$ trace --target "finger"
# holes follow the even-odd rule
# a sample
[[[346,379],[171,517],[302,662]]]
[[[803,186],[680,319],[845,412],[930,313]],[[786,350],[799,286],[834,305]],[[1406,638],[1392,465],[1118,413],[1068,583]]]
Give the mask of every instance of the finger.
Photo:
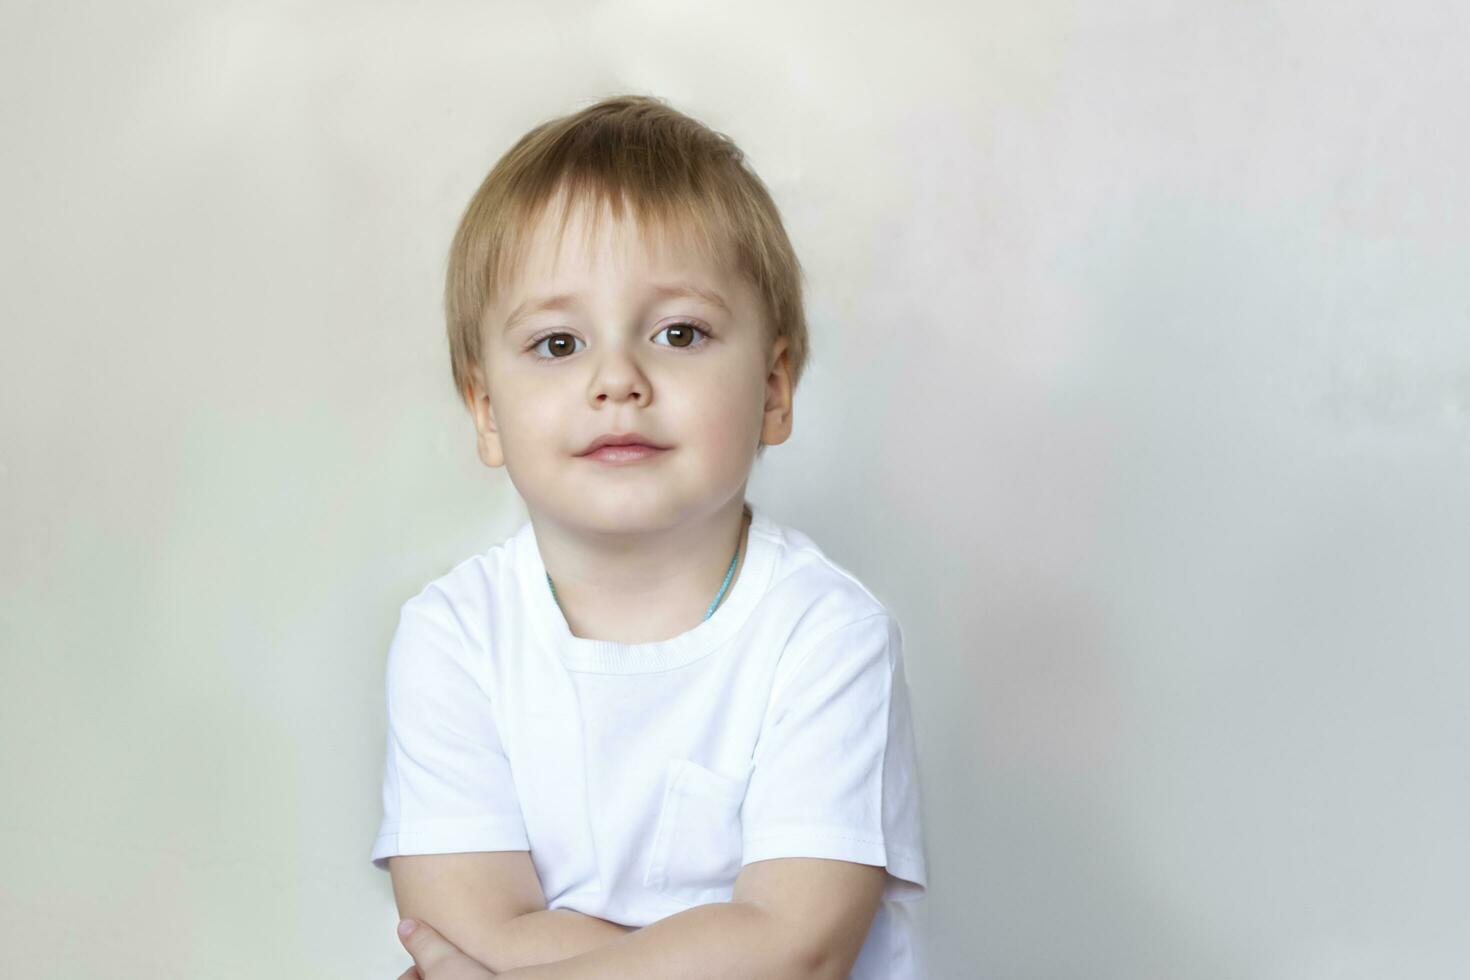
[[[423,977],[417,966],[412,966],[402,974],[396,980],[423,980]]]
[[[441,936],[433,927],[421,921],[405,920],[400,926],[399,933],[401,941],[414,960],[417,967],[423,974],[433,974],[440,963],[446,960],[463,956],[460,950]],[[412,930],[405,937],[404,926],[413,922]]]

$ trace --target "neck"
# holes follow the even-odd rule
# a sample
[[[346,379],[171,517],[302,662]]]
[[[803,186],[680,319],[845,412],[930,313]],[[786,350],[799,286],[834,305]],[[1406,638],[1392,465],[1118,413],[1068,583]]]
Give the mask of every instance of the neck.
[[[555,598],[574,636],[629,644],[654,642],[680,635],[703,621],[729,570],[738,542],[740,554],[720,604],[727,602],[744,564],[748,527],[743,491],[727,504],[705,516],[670,527],[632,532],[602,532],[532,516],[541,557],[555,587]]]

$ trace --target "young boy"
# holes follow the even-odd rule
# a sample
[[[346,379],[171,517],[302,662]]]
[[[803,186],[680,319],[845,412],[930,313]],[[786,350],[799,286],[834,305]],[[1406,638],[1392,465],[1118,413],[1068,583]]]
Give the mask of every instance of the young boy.
[[[382,822],[371,859],[390,872],[400,915],[418,925],[404,941],[418,963],[404,977],[695,978],[919,980],[927,975],[919,913],[926,886],[916,751],[898,622],[869,591],[800,532],[779,524],[744,495],[751,468],[766,445],[784,443],[792,429],[792,397],[808,354],[799,265],[770,196],[731,141],[652,98],[617,96],[531,130],[495,165],[468,205],[451,247],[445,298],[454,383],[472,413],[482,462],[506,469],[530,516],[512,537],[460,563],[403,605],[387,661],[388,732]]]

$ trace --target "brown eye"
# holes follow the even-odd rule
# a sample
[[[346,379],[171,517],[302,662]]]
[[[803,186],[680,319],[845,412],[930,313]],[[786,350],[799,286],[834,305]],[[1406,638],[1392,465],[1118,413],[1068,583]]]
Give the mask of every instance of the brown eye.
[[[561,359],[575,351],[576,338],[572,335],[562,332],[546,334],[538,339],[530,346],[533,351],[545,344],[551,356],[538,358],[544,360]]]
[[[668,346],[683,348],[699,346],[702,342],[696,342],[696,334],[708,337],[707,332],[691,323],[678,322],[667,326],[659,332],[668,334],[669,340]]]

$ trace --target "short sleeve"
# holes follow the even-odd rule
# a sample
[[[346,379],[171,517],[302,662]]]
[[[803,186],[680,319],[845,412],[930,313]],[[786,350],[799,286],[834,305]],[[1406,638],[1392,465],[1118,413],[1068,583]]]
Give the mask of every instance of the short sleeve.
[[[742,864],[780,857],[816,857],[885,866],[890,874],[883,897],[904,900],[922,898],[928,885],[922,839],[917,752],[902,659],[902,636],[895,618],[882,612],[838,628],[799,655],[790,676],[779,680],[757,745],[741,815],[744,850]]]
[[[370,859],[385,871],[389,856],[481,851],[530,850],[509,763],[497,732],[491,700],[468,667],[463,630],[445,594],[431,587],[404,605],[388,653],[386,673],[387,741],[382,790],[383,816]]]

